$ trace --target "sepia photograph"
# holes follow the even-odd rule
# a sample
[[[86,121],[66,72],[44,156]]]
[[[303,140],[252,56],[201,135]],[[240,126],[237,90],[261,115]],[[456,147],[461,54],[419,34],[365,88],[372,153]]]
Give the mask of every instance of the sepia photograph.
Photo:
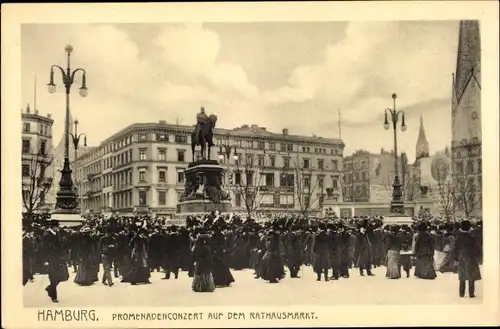
[[[21,169],[16,200],[21,213],[9,212],[9,225],[16,226],[22,250],[11,287],[18,285],[23,309],[37,310],[38,322],[69,320],[59,309],[73,307],[72,320],[96,322],[95,308],[182,307],[185,311],[153,316],[130,312],[108,314],[116,321],[162,320],[169,321],[218,319],[216,314],[201,314],[199,307],[246,307],[250,311],[217,316],[237,320],[301,320],[304,325],[319,318],[313,307],[353,307],[386,306],[389,317],[393,307],[438,306],[481,307],[489,290],[499,288],[484,279],[486,268],[498,268],[498,259],[489,265],[484,241],[489,221],[499,221],[485,210],[485,190],[495,177],[486,177],[483,161],[484,122],[497,104],[482,111],[482,90],[499,88],[481,76],[484,24],[478,19],[362,20],[213,21],[129,22],[27,22],[20,24],[20,91],[19,108],[10,108],[21,120],[19,159],[2,157]],[[292,305],[309,305],[309,310],[286,309]]]

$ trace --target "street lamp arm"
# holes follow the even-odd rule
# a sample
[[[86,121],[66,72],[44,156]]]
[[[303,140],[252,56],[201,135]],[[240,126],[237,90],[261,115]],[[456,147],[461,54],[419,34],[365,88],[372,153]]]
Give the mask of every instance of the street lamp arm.
[[[405,112],[403,110],[400,110],[396,113],[396,117],[398,120],[400,113],[403,117],[405,114]]]
[[[64,80],[68,79],[67,78],[66,72],[65,71],[61,66],[57,65],[52,65],[51,67],[51,71],[55,70],[54,69],[54,68],[58,68],[61,72],[63,79]],[[51,82],[53,82],[52,80]]]
[[[74,70],[71,74],[71,81],[74,81],[74,78],[77,72],[81,71],[83,75],[86,75],[86,73],[85,69],[81,68],[78,68]]]

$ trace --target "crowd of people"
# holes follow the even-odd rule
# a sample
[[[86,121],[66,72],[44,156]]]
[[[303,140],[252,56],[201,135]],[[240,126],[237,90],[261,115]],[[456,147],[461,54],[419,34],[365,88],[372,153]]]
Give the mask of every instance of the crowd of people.
[[[403,276],[410,277],[412,267],[416,278],[435,279],[438,272],[451,272],[459,274],[459,297],[465,297],[466,281],[470,298],[475,296],[474,282],[481,279],[479,266],[482,262],[482,221],[458,219],[451,221],[426,217],[415,218],[411,225],[387,225],[382,217],[325,218],[321,219],[282,215],[274,215],[265,221],[214,212],[196,217],[188,217],[184,225],[170,225],[168,219],[144,216],[103,218],[99,216],[91,216],[80,226],[60,227],[59,222],[39,215],[23,219],[23,286],[34,279],[34,274],[48,274],[50,283],[45,290],[54,303],[58,301],[57,284],[69,280],[69,271],[75,271],[74,284],[91,285],[97,282],[112,287],[116,280],[133,285],[150,284],[151,272],[160,271],[164,273],[163,280],[177,279],[183,270],[192,278],[192,290],[196,292],[213,292],[217,287],[230,286],[235,280],[230,270],[252,269],[256,278],[277,284],[288,275],[292,279],[298,279],[302,266],[312,266],[318,281],[348,279],[354,269],[362,276],[373,276],[372,269],[381,266],[386,267],[386,278],[398,279]]]

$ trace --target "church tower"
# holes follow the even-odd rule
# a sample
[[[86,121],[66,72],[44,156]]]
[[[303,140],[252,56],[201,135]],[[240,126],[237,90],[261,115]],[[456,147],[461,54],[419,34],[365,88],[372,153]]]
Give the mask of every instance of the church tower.
[[[456,214],[465,217],[482,215],[482,160],[481,101],[481,53],[480,30],[479,21],[460,21],[456,69],[453,79],[452,86],[453,93],[452,98],[452,113],[451,170],[453,183],[458,190],[457,194],[461,196],[457,205]]]
[[[416,159],[417,161],[422,158],[429,157],[430,152],[429,151],[429,144],[426,137],[422,115],[420,118],[420,126],[419,133],[416,146]]]
[[[481,141],[481,101],[480,97],[481,87],[481,49],[479,25],[479,21],[460,21],[459,34],[457,54],[456,70],[453,77],[452,86],[453,93],[452,98],[452,142],[461,142],[465,140],[469,141],[475,138]]]

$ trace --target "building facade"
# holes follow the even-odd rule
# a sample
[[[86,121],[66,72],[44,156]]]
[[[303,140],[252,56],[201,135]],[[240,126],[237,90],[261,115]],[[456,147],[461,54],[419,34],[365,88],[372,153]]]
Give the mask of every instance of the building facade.
[[[481,120],[481,53],[480,30],[479,21],[460,21],[457,57],[457,64],[452,84],[453,88],[452,99],[452,138],[451,145],[452,179],[455,187],[457,203],[456,207],[457,215],[476,216],[481,216],[482,212],[482,154],[481,147],[482,143]]]
[[[21,116],[22,122],[22,147],[21,152],[22,198],[23,212],[34,213],[41,212],[45,212],[51,209],[53,205],[49,199],[49,192],[52,185],[55,173],[53,161],[52,128],[54,121],[49,113],[45,116],[41,115],[37,109],[31,110],[29,104],[26,108],[22,110]]]
[[[339,139],[290,135],[285,128],[281,134],[271,133],[265,128],[254,125],[245,125],[231,130],[216,129],[214,137],[215,146],[211,148],[210,159],[218,159],[227,174],[224,179],[226,189],[231,191],[233,211],[248,211],[247,205],[251,197],[253,211],[302,211],[306,202],[310,212],[327,198],[341,202],[340,184],[344,143]],[[168,124],[162,120],[158,123],[140,123],[134,124],[116,133],[77,159],[73,167],[82,197],[82,212],[116,211],[120,213],[147,212],[163,215],[175,214],[184,189],[184,171],[191,162],[200,158],[199,151],[192,155],[191,148],[191,134],[194,127]],[[226,144],[231,152],[226,154]]]

